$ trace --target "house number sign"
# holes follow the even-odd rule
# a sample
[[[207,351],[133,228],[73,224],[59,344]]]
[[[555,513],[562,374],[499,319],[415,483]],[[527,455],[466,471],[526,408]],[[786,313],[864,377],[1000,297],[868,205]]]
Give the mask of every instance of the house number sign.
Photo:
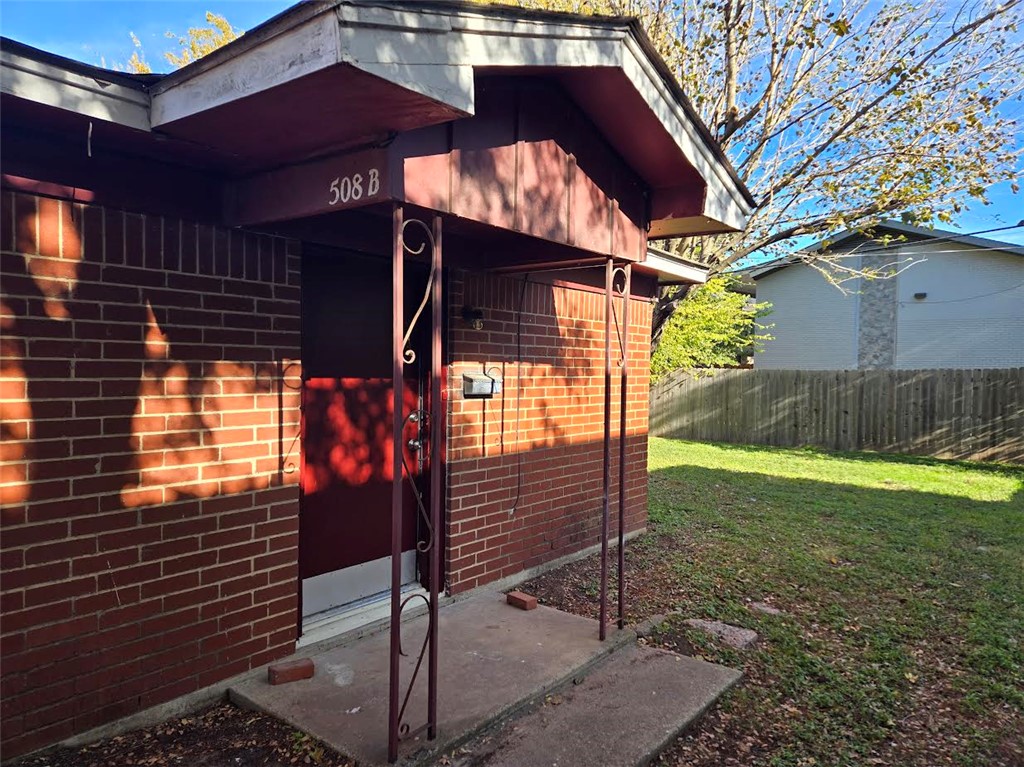
[[[358,172],[353,174],[334,178],[329,185],[327,202],[329,206],[359,201],[364,197],[371,198],[376,196],[380,189],[380,171],[376,168],[372,168],[367,171],[366,176]]]
[[[388,198],[390,194],[388,175],[388,154],[386,149],[375,148],[322,158],[257,174],[231,183],[227,195],[228,221],[234,225],[247,225],[296,219],[371,204]]]

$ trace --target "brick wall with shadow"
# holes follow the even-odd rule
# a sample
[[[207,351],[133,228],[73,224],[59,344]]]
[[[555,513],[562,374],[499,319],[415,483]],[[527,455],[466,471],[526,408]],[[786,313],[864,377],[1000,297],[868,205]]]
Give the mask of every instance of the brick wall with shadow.
[[[161,216],[145,215],[3,190],[0,206],[2,265],[2,454],[0,544],[3,754],[8,758],[179,696],[291,652],[296,635],[299,430],[299,256],[296,243]]]

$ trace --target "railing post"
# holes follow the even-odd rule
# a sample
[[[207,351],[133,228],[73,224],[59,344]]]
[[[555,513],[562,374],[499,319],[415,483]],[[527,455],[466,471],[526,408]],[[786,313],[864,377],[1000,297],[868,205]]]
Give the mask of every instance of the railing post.
[[[610,457],[611,423],[611,340],[612,328],[614,259],[609,258],[606,263],[605,272],[605,349],[604,415],[603,452],[603,486],[601,532],[600,615],[599,638],[602,642],[606,638],[607,616],[608,562],[609,512],[609,502],[611,475]]]
[[[404,322],[404,283],[403,208],[397,205],[393,209],[392,297],[393,429],[391,559],[391,582],[388,757],[390,763],[397,762],[398,755],[400,705],[399,700],[401,633],[401,582],[403,447],[404,353],[403,344]]]
[[[432,314],[431,333],[430,446],[430,510],[432,534],[430,553],[430,609],[431,613],[428,670],[428,739],[435,739],[437,730],[438,662],[438,625],[439,595],[441,572],[441,511],[444,492],[441,468],[445,428],[441,386],[442,366],[443,293],[442,270],[442,217],[436,214],[433,222],[434,244],[432,259],[433,283],[431,287]]]
[[[625,623],[625,555],[624,551],[626,514],[627,429],[628,378],[629,330],[630,295],[631,291],[631,264],[627,263],[624,268],[622,336],[622,354],[620,383],[619,478],[618,560],[618,628],[623,630]]]

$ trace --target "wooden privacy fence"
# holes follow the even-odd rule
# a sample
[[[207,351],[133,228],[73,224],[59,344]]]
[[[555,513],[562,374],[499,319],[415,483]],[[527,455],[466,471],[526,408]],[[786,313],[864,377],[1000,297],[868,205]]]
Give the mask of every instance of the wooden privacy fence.
[[[651,390],[650,432],[655,435],[702,441],[789,446],[815,446],[836,450],[872,450],[961,459],[1024,462],[1024,368],[971,370],[853,370],[825,371],[722,369],[696,377],[682,370],[658,382]]]

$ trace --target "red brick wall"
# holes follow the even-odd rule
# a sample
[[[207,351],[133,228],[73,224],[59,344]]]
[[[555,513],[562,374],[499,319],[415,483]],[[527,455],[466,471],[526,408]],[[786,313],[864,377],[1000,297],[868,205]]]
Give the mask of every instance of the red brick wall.
[[[4,192],[0,201],[2,265],[2,450],[0,553],[3,755],[9,757],[168,700],[287,654],[294,646],[297,605],[298,423],[299,337],[298,252],[288,241],[175,220]]]
[[[452,592],[463,591],[577,551],[600,541],[603,466],[604,382],[604,293],[569,286],[530,283],[523,294],[522,278],[456,272],[450,284],[449,506],[447,575]],[[627,446],[627,530],[639,529],[646,523],[646,469],[651,305],[646,299],[632,301],[630,311]],[[612,531],[617,530],[619,397],[618,338],[613,339],[612,442]],[[467,400],[462,397],[462,372],[486,372],[503,375],[505,391],[489,400]],[[523,296],[521,406],[517,417],[517,312]],[[460,319],[464,304],[483,309],[485,329],[475,332]],[[621,321],[620,298],[615,307]]]

